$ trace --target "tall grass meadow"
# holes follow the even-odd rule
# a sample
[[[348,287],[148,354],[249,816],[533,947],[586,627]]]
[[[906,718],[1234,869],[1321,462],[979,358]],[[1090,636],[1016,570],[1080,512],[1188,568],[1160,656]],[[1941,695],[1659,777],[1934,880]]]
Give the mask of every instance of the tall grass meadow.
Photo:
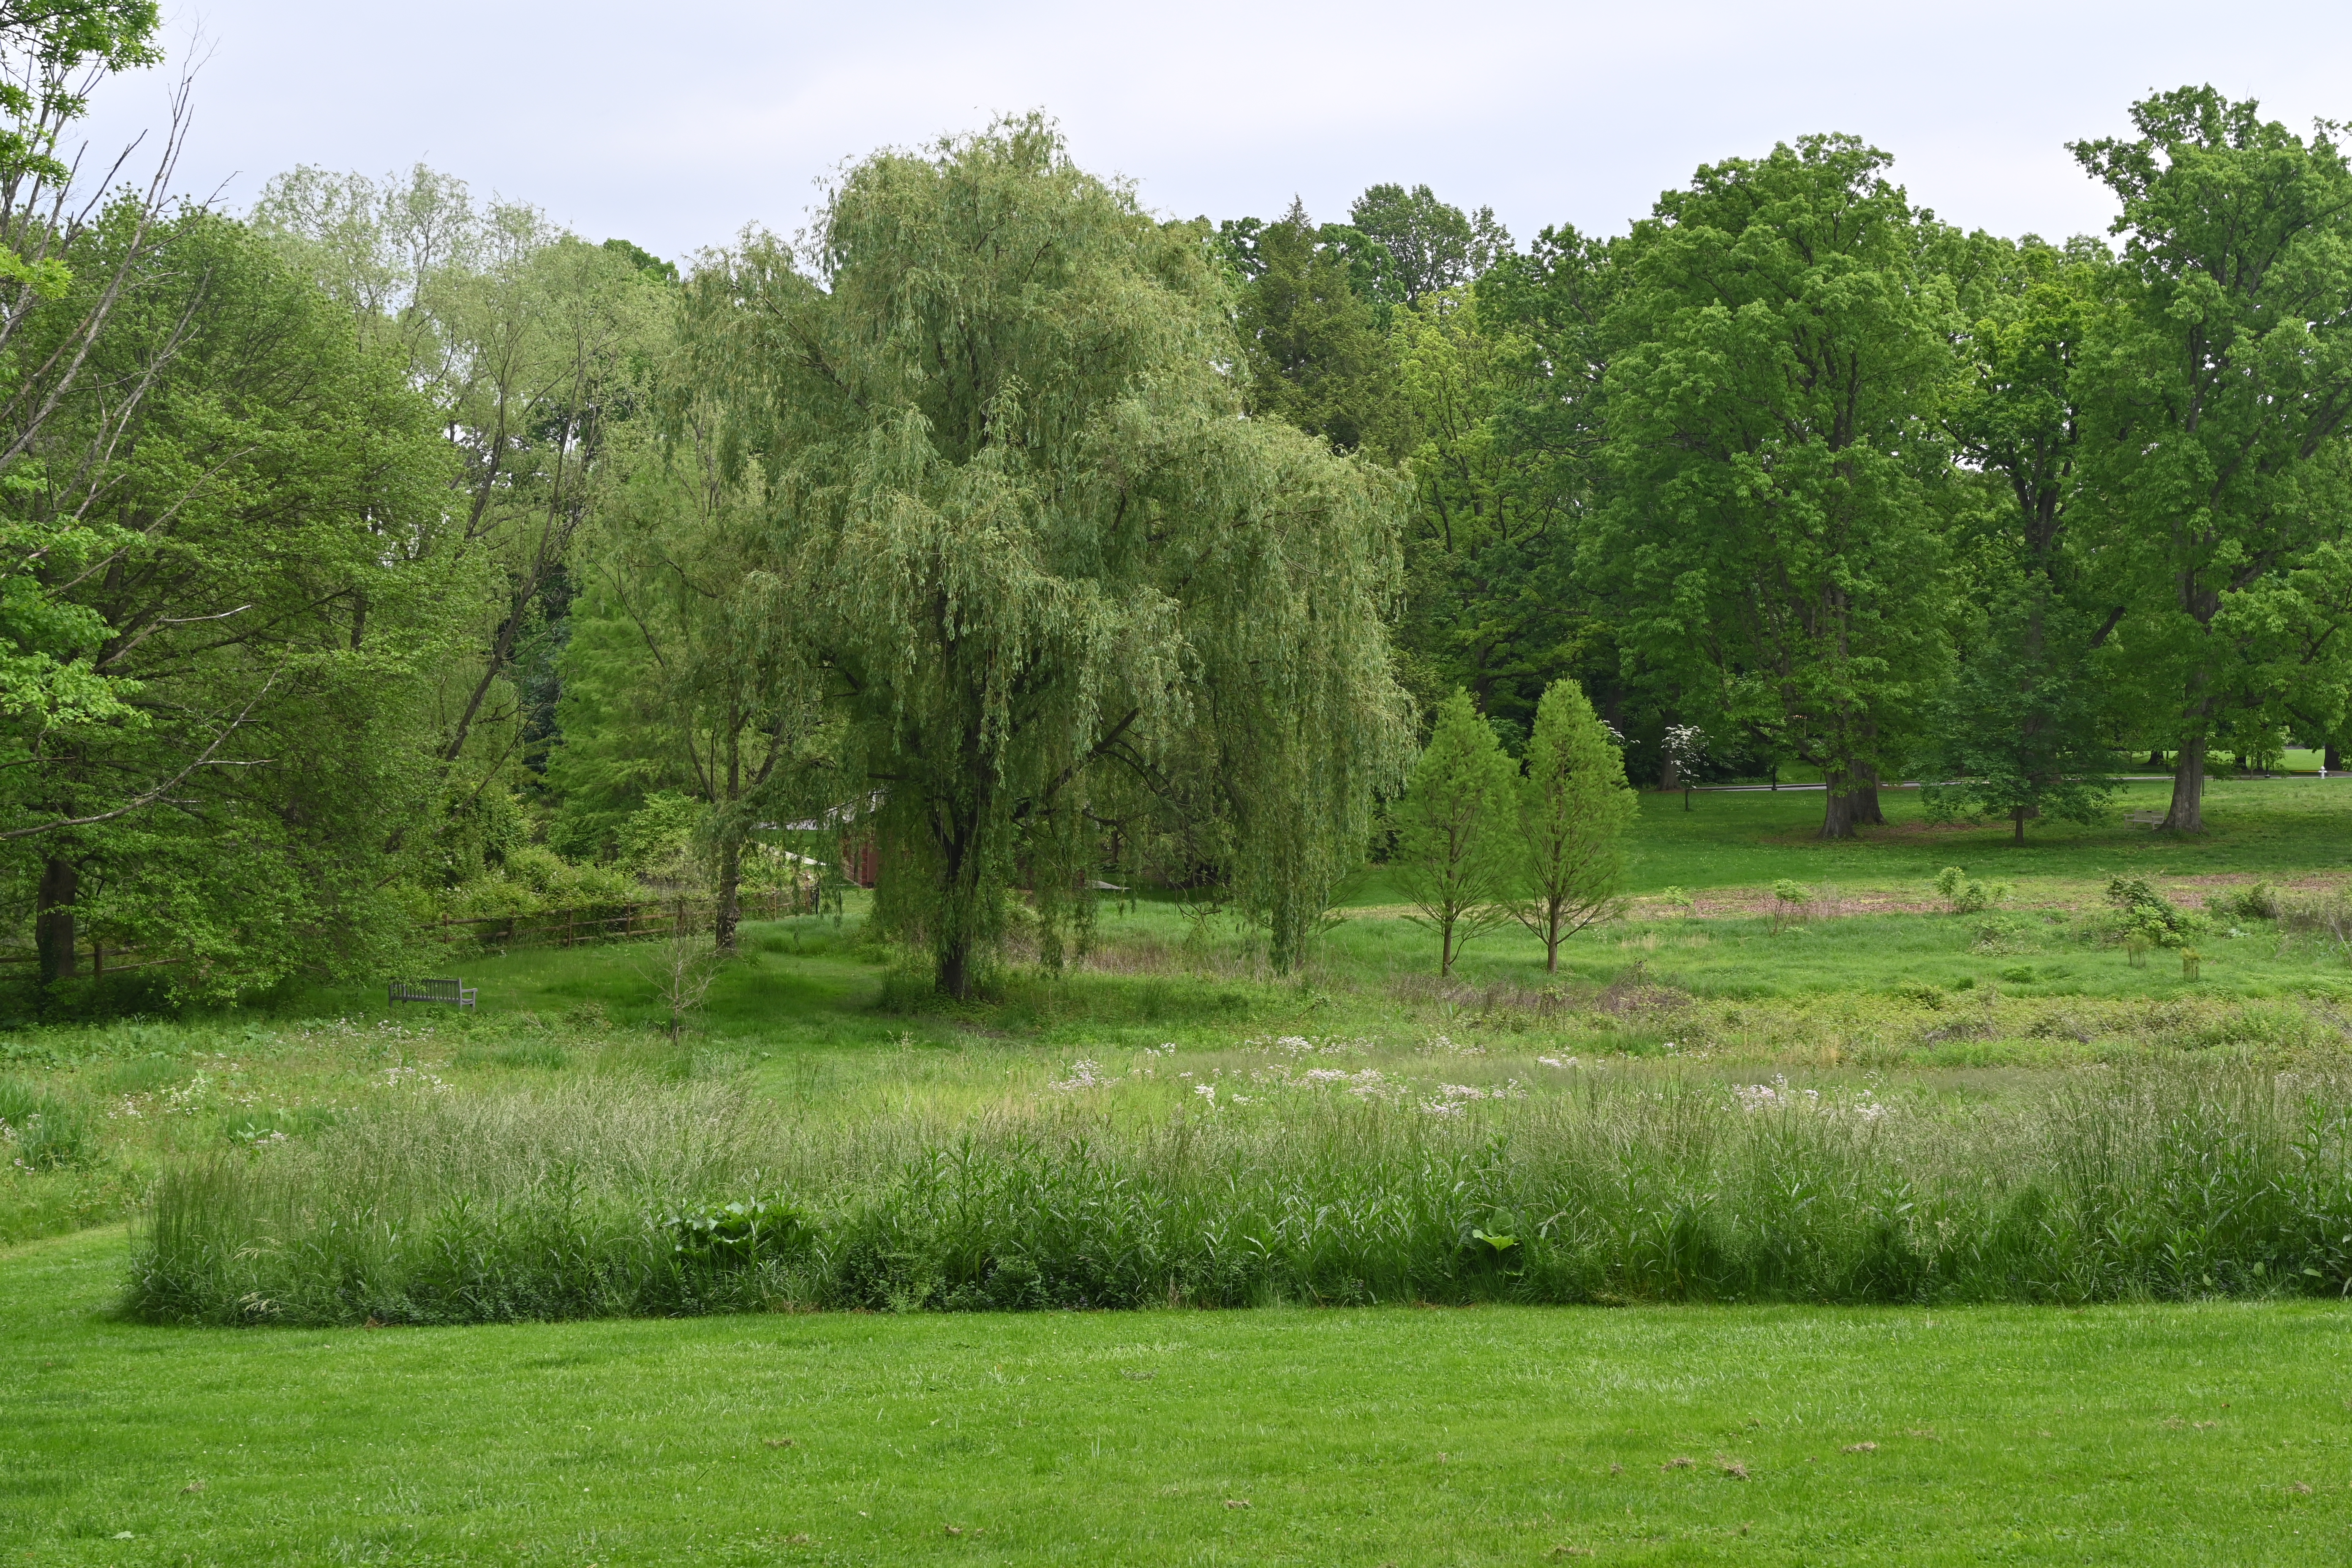
[[[1562,1093],[1463,1087],[1431,1099],[1396,1093],[1377,1070],[1310,1072],[1280,1092],[1201,1097],[1146,1112],[1080,1092],[948,1119],[910,1105],[848,1119],[799,1116],[713,1083],[594,1082],[491,1098],[415,1093],[284,1144],[183,1162],[165,1172],[138,1227],[127,1310],[142,1320],[228,1324],[442,1323],[772,1310],[1232,1307],[1277,1302],[2053,1301],[2288,1293],[2342,1295],[2352,1288],[2352,1077],[2201,1062],[2088,1069],[1989,1102],[1704,1079],[1663,1070],[1582,1071]]]

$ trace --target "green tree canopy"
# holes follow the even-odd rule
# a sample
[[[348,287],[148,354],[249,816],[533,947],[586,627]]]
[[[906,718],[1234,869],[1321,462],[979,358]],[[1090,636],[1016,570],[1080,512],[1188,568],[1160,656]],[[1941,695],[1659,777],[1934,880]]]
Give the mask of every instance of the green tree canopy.
[[[1613,479],[1612,526],[1598,532],[1596,566],[1623,585],[1626,639],[1654,667],[1676,670],[1717,714],[1821,768],[1829,784],[1823,837],[1851,834],[1858,799],[1874,803],[1875,775],[1940,683],[1948,658],[1946,552],[1931,492],[1948,462],[1936,416],[1955,366],[1947,334],[1949,290],[1924,257],[1930,226],[1882,174],[1888,157],[1849,136],[1815,136],[1758,159],[1701,168],[1687,190],[1666,194],[1630,242],[1635,271],[1613,312],[1605,413]]]
[[[1128,193],[1076,169],[1049,125],[1031,117],[914,153],[883,153],[852,168],[831,194],[805,259],[758,239],[689,284],[696,363],[730,409],[731,450],[761,470],[780,552],[805,587],[798,625],[853,771],[880,788],[884,916],[929,944],[942,991],[968,994],[1001,928],[1006,889],[1026,881],[1047,906],[1084,888],[1087,871],[1170,811],[1215,820],[1210,843],[1244,900],[1269,918],[1277,963],[1294,960],[1334,880],[1361,855],[1373,789],[1396,774],[1405,727],[1381,616],[1396,588],[1397,494],[1382,476],[1274,421],[1243,419],[1225,285],[1197,227],[1156,224]]]
[[[1430,186],[1381,184],[1370,186],[1351,205],[1349,227],[1360,239],[1367,291],[1383,304],[1410,306],[1431,295],[1466,285],[1510,250],[1511,237],[1486,206],[1471,216],[1436,197]]]
[[[2018,245],[1979,235],[1966,243],[1968,373],[1947,405],[1946,426],[1976,478],[1977,506],[1960,509],[1959,546],[1970,597],[1957,671],[1937,730],[1937,769],[1948,781],[1927,791],[1931,811],[2008,816],[2021,844],[2028,820],[2044,816],[2095,821],[2110,794],[2116,715],[2096,658],[2120,617],[2103,596],[2113,589],[2080,532],[2086,384],[2082,370],[2085,346],[2109,310],[2112,257],[2095,241],[2079,240],[2061,249],[2030,237]]]
[[[1302,205],[1295,203],[1288,214],[1271,225],[1226,226],[1225,250],[1244,275],[1234,311],[1250,373],[1245,400],[1252,416],[1276,416],[1344,451],[1360,447],[1377,420],[1388,377],[1386,343],[1377,330],[1373,309],[1353,288],[1347,257],[1315,229]]]
[[[19,469],[77,481],[17,486],[14,499],[54,540],[33,579],[71,667],[109,683],[114,700],[102,711],[29,708],[7,715],[5,868],[19,908],[35,908],[45,975],[71,974],[76,931],[182,960],[172,983],[193,996],[226,995],[306,969],[341,973],[387,953],[406,937],[388,838],[429,802],[430,683],[464,611],[441,595],[445,469],[435,413],[392,357],[362,349],[332,303],[245,226],[197,211],[152,232],[127,203],[70,251],[77,289],[108,287],[123,247],[142,246],[153,264],[119,300],[91,347],[91,370],[46,422]],[[59,300],[56,330],[77,332],[87,301]],[[136,406],[121,409],[116,389],[136,386]]]
[[[2075,143],[2075,155],[2122,203],[2114,231],[2126,237],[2116,279],[2121,303],[2083,373],[2093,379],[2100,541],[2124,615],[2112,668],[2137,688],[2146,712],[2179,756],[2167,827],[2200,832],[2206,749],[2248,732],[2273,737],[2290,718],[2326,733],[2344,709],[2352,630],[2352,475],[2344,437],[2352,414],[2352,172],[2328,127],[2306,140],[2208,88],[2184,88],[2134,105],[2137,137]]]

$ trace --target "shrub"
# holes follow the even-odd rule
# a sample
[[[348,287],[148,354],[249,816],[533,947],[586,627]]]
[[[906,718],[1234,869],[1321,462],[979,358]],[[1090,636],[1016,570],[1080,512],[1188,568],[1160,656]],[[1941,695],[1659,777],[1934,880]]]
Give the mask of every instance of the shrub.
[[[1979,913],[2008,900],[2013,890],[2009,883],[1972,880],[1961,867],[1946,867],[1937,876],[1934,884],[1938,895],[1945,900],[1951,912],[1958,914]]]
[[[2273,921],[2279,918],[2281,911],[2281,897],[2278,889],[2269,883],[2258,881],[2247,886],[2207,897],[2207,911],[2224,921],[2252,920]]]
[[[2106,900],[2119,910],[2116,935],[2127,943],[2135,935],[2154,946],[2179,947],[2210,929],[2200,917],[2177,908],[2142,878],[2120,877],[2112,879],[2105,891]]]
[[[2316,893],[2283,893],[2278,901],[2280,927],[2288,931],[2320,935],[2342,948],[2352,948],[2352,890],[2340,886]]]

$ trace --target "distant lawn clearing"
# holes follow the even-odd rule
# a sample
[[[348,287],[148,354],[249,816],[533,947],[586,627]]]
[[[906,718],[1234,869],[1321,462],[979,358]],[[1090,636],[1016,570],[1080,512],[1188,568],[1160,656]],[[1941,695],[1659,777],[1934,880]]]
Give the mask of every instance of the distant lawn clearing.
[[[96,1232],[0,1255],[0,1552],[21,1564],[1186,1563],[2343,1563],[2352,1547],[2352,1309],[2309,1303],[1956,1310],[1758,1309],[1373,1310],[763,1317],[377,1332],[155,1330],[108,1321],[125,1256],[120,1234]]]

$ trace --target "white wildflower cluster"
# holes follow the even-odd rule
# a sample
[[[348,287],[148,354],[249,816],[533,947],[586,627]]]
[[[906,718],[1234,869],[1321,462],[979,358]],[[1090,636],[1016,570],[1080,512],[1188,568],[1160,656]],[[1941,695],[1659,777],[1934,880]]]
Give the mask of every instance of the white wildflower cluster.
[[[1121,1081],[1117,1075],[1106,1075],[1100,1064],[1091,1059],[1081,1058],[1070,1065],[1069,1078],[1050,1081],[1048,1088],[1065,1093],[1108,1086]]]
[[[1516,1079],[1509,1079],[1503,1085],[1485,1088],[1470,1085],[1440,1083],[1433,1095],[1420,1102],[1419,1109],[1425,1113],[1439,1116],[1459,1116],[1466,1104],[1486,1100],[1501,1100],[1525,1097],[1527,1089]]]
[[[263,1097],[247,1084],[245,1066],[222,1053],[214,1053],[210,1058],[216,1066],[197,1070],[187,1081],[158,1091],[126,1094],[106,1112],[109,1119],[142,1120],[150,1111],[166,1115],[195,1116],[217,1110],[258,1104]]]
[[[406,1088],[447,1093],[451,1087],[432,1070],[442,1064],[420,1061],[415,1063],[399,1062],[383,1071],[382,1078],[373,1080],[375,1087],[391,1089]]]
[[[1345,1039],[1335,1037],[1313,1038],[1296,1036],[1256,1037],[1242,1042],[1242,1049],[1270,1053],[1292,1058],[1340,1056],[1361,1057],[1370,1054],[1373,1042],[1364,1039]]]
[[[1774,1082],[1732,1086],[1731,1094],[1742,1109],[1750,1111],[1792,1108],[1817,1109],[1821,1100],[1820,1091],[1813,1089],[1791,1090],[1783,1076],[1776,1076]]]
[[[1139,1058],[1133,1069],[1133,1076],[1147,1079],[1156,1078],[1157,1064],[1161,1058],[1172,1057],[1177,1048],[1173,1042],[1167,1042],[1156,1047],[1143,1048],[1139,1053]]]
[[[1278,1063],[1249,1076],[1253,1084],[1276,1088],[1292,1087],[1321,1090],[1339,1089],[1364,1100],[1399,1104],[1409,1091],[1408,1084],[1375,1068],[1367,1068],[1354,1070],[1329,1067],[1310,1068],[1294,1074],[1287,1064]]]
[[[1486,1054],[1485,1046],[1472,1041],[1457,1042],[1443,1033],[1433,1036],[1422,1048],[1423,1054],[1465,1056],[1482,1056]]]
[[[1538,1064],[1551,1068],[1564,1069],[1576,1068],[1579,1064],[1579,1058],[1572,1056],[1564,1058],[1547,1056],[1539,1056],[1535,1058]]]
[[[330,1020],[311,1020],[292,1025],[283,1034],[302,1042],[372,1040],[379,1042],[431,1039],[436,1031],[430,1022],[409,1026],[387,1018],[367,1026],[346,1016]]]
[[[1749,1113],[1773,1110],[1807,1111],[1832,1115],[1851,1114],[1864,1121],[1874,1121],[1887,1113],[1887,1108],[1866,1089],[1849,1100],[1827,1099],[1817,1089],[1790,1088],[1784,1075],[1776,1075],[1771,1082],[1733,1086],[1730,1092],[1736,1104]]]

